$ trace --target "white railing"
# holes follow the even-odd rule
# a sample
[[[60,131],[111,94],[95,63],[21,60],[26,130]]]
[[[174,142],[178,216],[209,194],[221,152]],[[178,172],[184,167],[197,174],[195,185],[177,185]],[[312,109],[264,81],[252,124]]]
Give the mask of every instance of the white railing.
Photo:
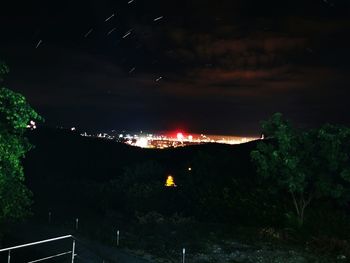
[[[41,262],[50,259],[66,255],[71,254],[71,263],[74,263],[75,255],[76,257],[75,250],[75,240],[74,236],[70,235],[65,235],[67,236],[63,236],[44,240],[25,244],[11,247],[7,248],[0,249],[0,253],[4,252],[8,252],[8,257],[7,263],[11,263],[11,251],[18,249],[37,245],[47,243],[64,239],[68,239],[71,238],[72,240],[72,250],[53,255],[46,257],[26,262],[28,263],[32,263]]]

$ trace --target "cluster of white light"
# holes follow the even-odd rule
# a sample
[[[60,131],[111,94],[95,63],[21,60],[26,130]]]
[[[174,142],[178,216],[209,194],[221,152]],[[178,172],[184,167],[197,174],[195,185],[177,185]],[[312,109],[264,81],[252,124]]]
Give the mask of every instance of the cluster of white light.
[[[144,137],[139,138],[136,142],[135,145],[136,146],[143,148],[147,148],[148,146],[148,139]]]
[[[183,146],[191,144],[210,143],[234,144],[240,144],[249,142],[258,139],[256,138],[241,137],[227,138],[211,138],[207,136],[203,135],[194,139],[192,135],[185,136],[181,133],[176,133],[176,137],[156,136],[149,136],[151,135],[140,137],[131,137],[126,143],[131,145],[143,148],[163,148]]]
[[[31,120],[29,124],[28,123],[27,128],[31,129],[32,130],[37,128],[36,123],[35,122]]]

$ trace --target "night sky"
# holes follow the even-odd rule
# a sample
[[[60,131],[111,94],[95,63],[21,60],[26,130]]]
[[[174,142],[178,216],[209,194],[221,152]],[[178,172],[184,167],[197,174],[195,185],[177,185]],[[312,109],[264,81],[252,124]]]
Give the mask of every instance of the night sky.
[[[8,1],[0,4],[0,59],[6,61],[11,71],[5,81],[5,86],[24,94],[32,105],[46,120],[47,125],[76,127],[84,131],[130,130],[161,131],[173,129],[212,134],[254,135],[260,132],[260,121],[267,118],[274,112],[280,112],[301,127],[314,127],[326,122],[350,125],[349,100],[350,62],[350,0],[297,0],[293,1],[229,0],[133,0],[114,1],[96,0]]]

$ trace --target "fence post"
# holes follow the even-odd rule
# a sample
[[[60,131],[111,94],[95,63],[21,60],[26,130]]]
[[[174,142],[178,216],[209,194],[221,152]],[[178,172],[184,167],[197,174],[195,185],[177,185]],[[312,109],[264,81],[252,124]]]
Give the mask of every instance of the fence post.
[[[78,230],[79,218],[76,218],[76,220],[75,224],[76,222],[75,226],[76,230]]]
[[[51,224],[51,215],[52,215],[50,211],[48,214],[48,223]]]
[[[185,263],[185,254],[186,252],[185,248],[183,248],[182,253],[182,263]]]
[[[8,263],[10,263],[11,257],[11,250],[9,250],[8,253]]]
[[[73,239],[72,250],[72,256],[71,263],[74,263],[75,253],[75,239]]]
[[[121,231],[117,230],[117,234],[116,245],[119,246],[119,244],[120,232]]]

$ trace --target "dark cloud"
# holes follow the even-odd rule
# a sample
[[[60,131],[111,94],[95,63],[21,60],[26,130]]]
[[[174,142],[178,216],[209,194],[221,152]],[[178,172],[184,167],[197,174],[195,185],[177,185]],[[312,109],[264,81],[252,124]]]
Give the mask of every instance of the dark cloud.
[[[200,0],[161,1],[157,0],[135,1],[132,6],[125,1],[106,1],[55,1],[51,3],[41,1],[5,8],[0,11],[0,57],[8,62],[12,71],[6,82],[8,86],[25,94],[29,100],[52,124],[79,126],[85,129],[139,129],[162,130],[179,126],[199,132],[241,133],[258,134],[260,120],[277,111],[281,111],[302,126],[312,126],[328,121],[350,122],[350,116],[344,111],[349,93],[347,87],[349,82],[350,36],[349,2],[344,0],[279,1],[227,0],[220,1]],[[153,21],[158,16],[164,16],[160,21]],[[94,29],[87,37],[83,37],[90,29]],[[116,14],[108,21],[104,20],[112,14]],[[42,40],[39,49],[34,47]],[[129,37],[122,38],[130,30]],[[113,33],[106,35],[114,27]]]

